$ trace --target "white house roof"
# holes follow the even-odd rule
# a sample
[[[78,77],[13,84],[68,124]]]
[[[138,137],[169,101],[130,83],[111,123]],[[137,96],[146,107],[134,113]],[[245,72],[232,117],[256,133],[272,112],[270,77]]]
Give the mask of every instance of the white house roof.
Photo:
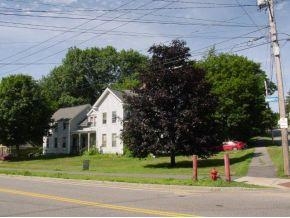
[[[88,111],[91,107],[91,105],[89,104],[84,104],[86,105],[82,105],[71,107],[61,108],[54,113],[52,117],[53,120],[56,121],[63,119],[71,119],[78,115],[80,113],[86,110]]]
[[[99,105],[108,94],[110,93],[114,96],[122,103],[124,102],[124,97],[125,95],[129,95],[132,93],[128,90],[122,91],[123,92],[115,90],[108,88],[106,88],[99,98],[97,100],[93,106],[93,108],[95,108],[99,106]]]

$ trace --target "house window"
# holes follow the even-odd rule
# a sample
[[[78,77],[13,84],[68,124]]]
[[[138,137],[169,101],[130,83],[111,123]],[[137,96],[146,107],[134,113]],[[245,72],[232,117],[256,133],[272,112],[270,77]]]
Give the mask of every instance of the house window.
[[[102,134],[102,147],[106,147],[107,143],[107,135],[106,134]]]
[[[93,126],[96,126],[96,122],[97,118],[95,115],[93,118]]]
[[[63,137],[62,147],[65,148],[66,148],[66,137]]]
[[[55,123],[54,126],[54,131],[57,132],[58,132],[58,123]]]
[[[103,113],[102,116],[103,125],[104,124],[106,124],[107,120],[107,113]]]
[[[112,123],[116,123],[117,117],[116,111],[113,111],[112,114]]]
[[[49,148],[49,138],[47,136],[46,143],[46,147]]]
[[[112,136],[112,147],[116,147],[117,134],[115,133],[113,133]]]
[[[63,122],[63,130],[66,129],[67,125],[67,123],[65,122]]]
[[[91,125],[92,126],[96,126],[96,116],[91,116],[89,119],[89,121]]]
[[[58,146],[58,142],[57,138],[54,138],[54,147],[57,148]]]

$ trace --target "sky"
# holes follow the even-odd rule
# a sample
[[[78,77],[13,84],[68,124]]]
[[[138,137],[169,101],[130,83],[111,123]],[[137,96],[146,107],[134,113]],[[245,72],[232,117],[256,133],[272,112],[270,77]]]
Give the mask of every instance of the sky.
[[[205,55],[208,49],[214,46],[217,52],[226,52],[245,56],[252,60],[261,64],[261,68],[265,71],[269,79],[276,83],[275,71],[273,69],[273,60],[271,56],[271,47],[269,42],[268,13],[265,9],[259,9],[255,0],[0,0],[0,78],[13,74],[21,73],[31,75],[37,80],[46,75],[55,67],[60,65],[68,49],[73,46],[80,48],[112,46],[119,50],[124,49],[133,49],[147,55],[150,46],[161,43],[168,44],[174,39],[185,40],[191,51],[192,59],[199,60]],[[290,63],[289,59],[290,41],[290,27],[289,22],[290,0],[277,0],[275,4],[275,13],[281,54],[284,88],[285,95],[290,89]],[[269,105],[274,111],[278,110],[277,101]]]

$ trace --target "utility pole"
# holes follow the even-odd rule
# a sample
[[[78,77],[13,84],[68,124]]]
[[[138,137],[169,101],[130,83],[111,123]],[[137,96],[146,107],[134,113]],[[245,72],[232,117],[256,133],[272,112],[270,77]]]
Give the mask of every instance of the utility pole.
[[[270,34],[274,59],[276,75],[278,90],[278,98],[279,108],[280,120],[279,122],[281,130],[281,137],[283,154],[284,168],[284,175],[288,176],[290,175],[289,166],[289,158],[288,135],[288,125],[285,108],[283,85],[282,73],[280,55],[280,50],[279,46],[277,33],[276,26],[274,11],[274,0],[258,0],[258,5],[262,8],[266,7],[268,8],[270,28]]]

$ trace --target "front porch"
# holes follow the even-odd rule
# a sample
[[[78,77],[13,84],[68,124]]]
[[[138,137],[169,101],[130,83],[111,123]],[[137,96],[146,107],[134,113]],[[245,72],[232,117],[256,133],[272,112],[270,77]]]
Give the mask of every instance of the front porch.
[[[88,151],[93,148],[96,148],[96,131],[92,130],[79,130],[72,133],[72,141],[71,154],[81,154],[85,151],[87,150]]]

